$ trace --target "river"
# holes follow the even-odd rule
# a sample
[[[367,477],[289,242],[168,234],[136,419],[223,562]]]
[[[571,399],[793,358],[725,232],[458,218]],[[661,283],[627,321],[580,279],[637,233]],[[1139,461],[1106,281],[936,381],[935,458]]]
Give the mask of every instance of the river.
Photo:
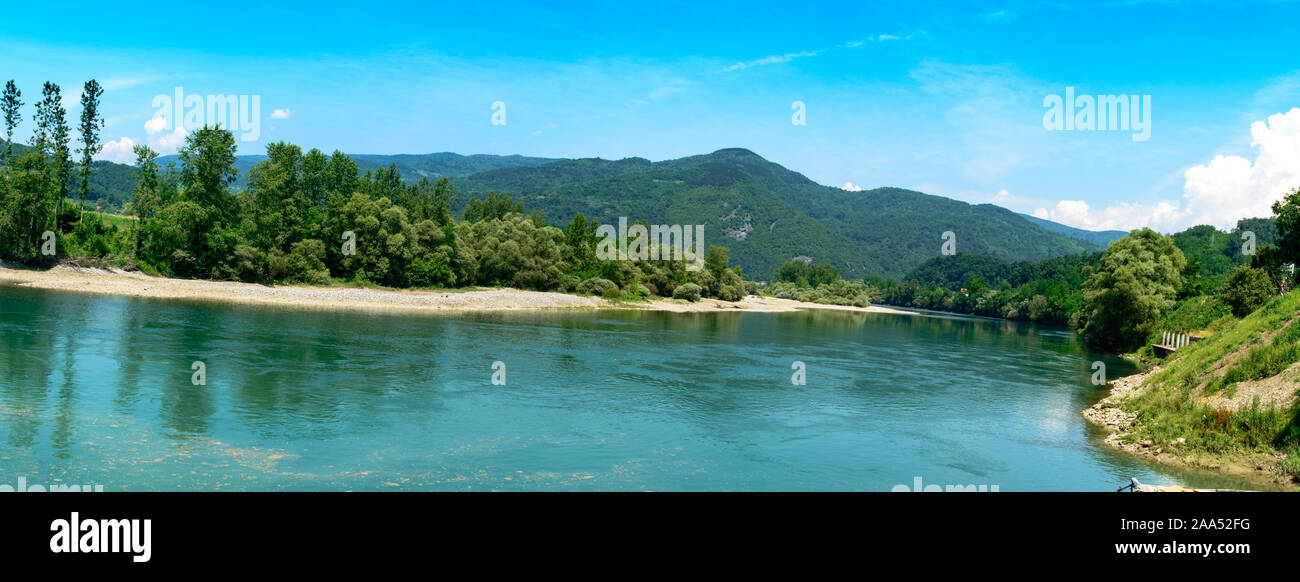
[[[1079,412],[1104,394],[1090,382],[1096,360],[1114,377],[1132,370],[1125,362],[1088,354],[1069,330],[987,319],[814,310],[794,313],[666,313],[633,310],[403,315],[152,300],[0,287],[0,486],[95,485],[106,491],[321,490],[890,490],[901,485],[976,485],[1006,491],[1110,491],[1134,477],[1150,483],[1218,487],[1248,486],[1226,477],[1157,467],[1108,449]]]

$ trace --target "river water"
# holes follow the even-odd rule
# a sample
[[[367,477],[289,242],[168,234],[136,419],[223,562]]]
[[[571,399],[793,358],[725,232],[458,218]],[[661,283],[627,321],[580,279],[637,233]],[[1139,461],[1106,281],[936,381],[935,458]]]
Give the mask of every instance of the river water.
[[[1093,361],[1103,361],[1111,378],[1132,371],[1125,362],[1086,353],[1071,331],[1003,321],[923,315],[872,314],[821,310],[792,313],[670,313],[630,311],[433,315],[343,312],[125,298],[0,287],[0,486],[92,485],[106,490],[883,490],[916,484],[996,486],[998,490],[1109,491],[1135,477],[1145,482],[1213,487],[1248,487],[1229,478],[1155,467],[1107,449],[1079,412],[1103,395],[1091,382]]]

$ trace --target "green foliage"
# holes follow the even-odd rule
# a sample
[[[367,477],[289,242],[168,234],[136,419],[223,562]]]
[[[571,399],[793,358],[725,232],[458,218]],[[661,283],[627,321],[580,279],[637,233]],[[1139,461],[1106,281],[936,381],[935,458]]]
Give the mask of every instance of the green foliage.
[[[25,152],[8,166],[0,184],[0,241],[0,258],[30,263],[44,258],[40,252],[43,231],[54,229],[53,218],[55,213],[58,191],[55,179],[47,170],[46,160],[39,150],[32,149]]]
[[[791,283],[796,286],[805,287],[809,286],[809,265],[805,262],[801,260],[795,259],[782,264],[774,276],[774,281],[781,282]]]
[[[8,163],[13,152],[13,131],[22,120],[21,109],[23,103],[21,99],[21,92],[16,86],[13,80],[9,80],[6,84],[3,95],[0,99],[0,110],[3,114],[5,129],[5,139],[6,145],[4,157],[4,163]]]
[[[772,284],[765,290],[767,294],[779,298],[806,302],[863,307],[872,305],[867,286],[861,281],[838,280],[833,282],[824,284],[815,287],[788,282],[777,282]]]
[[[602,296],[607,292],[611,290],[616,291],[619,289],[618,285],[607,279],[593,277],[583,281],[577,286],[576,291],[581,294]]]
[[[1163,331],[1214,333],[1226,327],[1238,319],[1233,316],[1231,307],[1219,296],[1202,295],[1179,301],[1175,307],[1163,316],[1160,323],[1148,338],[1148,343],[1154,343]]]
[[[1275,376],[1300,359],[1300,324],[1291,323],[1274,337],[1271,342],[1253,347],[1244,357],[1233,362],[1222,375],[1216,378],[1210,385],[1209,391],[1230,387],[1235,383],[1260,379]]]
[[[710,154],[657,162],[636,158],[614,161],[594,159],[556,161],[542,166],[498,169],[456,180],[458,190],[477,195],[502,191],[523,204],[552,216],[572,216],[579,213],[599,223],[614,223],[620,215],[654,224],[708,224],[709,241],[725,240],[733,260],[748,273],[772,274],[793,257],[808,256],[855,278],[874,273],[898,278],[939,252],[941,232],[956,230],[962,252],[997,256],[1007,260],[1031,260],[1100,249],[1097,245],[1052,232],[1009,211],[990,205],[974,205],[900,189],[851,192],[821,185],[743,149],[724,149]]]
[[[672,298],[694,302],[699,301],[702,294],[702,287],[693,283],[685,283],[675,288],[672,294]]]
[[[1225,302],[1231,309],[1233,314],[1238,317],[1244,317],[1265,303],[1274,296],[1274,284],[1265,270],[1242,265],[1236,268],[1223,283],[1220,292]]]
[[[1272,209],[1276,217],[1276,228],[1280,237],[1277,244],[1282,262],[1300,265],[1300,187],[1296,187],[1286,194],[1283,198],[1272,205]]]
[[[1234,383],[1274,376],[1293,365],[1300,357],[1300,291],[1274,298],[1245,318],[1231,322],[1220,331],[1175,353],[1160,371],[1147,380],[1138,395],[1121,403],[1124,409],[1137,413],[1139,419],[1131,438],[1163,443],[1185,437],[1186,443],[1178,447],[1179,454],[1219,456],[1260,454],[1271,460],[1278,452],[1300,444],[1300,405],[1280,408],[1251,403],[1230,411],[1204,399],[1198,389],[1211,393],[1231,388]]]
[[[488,285],[503,285],[542,290],[563,290],[569,285],[568,266],[564,261],[564,233],[558,228],[537,226],[535,222],[520,214],[514,213],[503,217],[475,222],[462,222],[456,231],[460,246],[465,252],[458,256],[466,280]]]
[[[1300,480],[1300,446],[1293,446],[1288,451],[1281,465],[1282,471],[1293,478]]]
[[[100,140],[99,130],[106,124],[99,111],[99,100],[103,93],[103,88],[93,79],[85,83],[81,97],[82,112],[78,127],[82,143],[82,147],[77,150],[81,154],[80,181],[78,189],[80,199],[87,199],[89,191],[89,180],[93,156],[99,152],[102,146]]]
[[[482,199],[471,199],[462,214],[462,222],[469,223],[502,218],[511,213],[523,213],[523,204],[516,202],[503,193],[492,192]]]
[[[1183,282],[1181,274],[1186,265],[1186,260],[1171,238],[1144,228],[1112,243],[1103,254],[1097,268],[1083,285],[1083,304],[1076,321],[1076,328],[1085,340],[1093,346],[1118,352],[1138,347],[1153,332],[1162,315],[1174,305],[1176,295]]]

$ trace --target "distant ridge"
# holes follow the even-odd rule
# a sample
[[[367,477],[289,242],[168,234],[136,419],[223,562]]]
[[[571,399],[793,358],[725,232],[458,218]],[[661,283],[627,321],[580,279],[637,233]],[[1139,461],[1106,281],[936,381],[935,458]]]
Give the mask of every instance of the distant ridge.
[[[494,191],[507,193],[531,210],[541,210],[552,225],[564,226],[578,211],[597,222],[614,223],[619,217],[661,224],[706,224],[706,243],[730,247],[732,260],[756,279],[769,279],[781,263],[800,255],[837,266],[847,278],[875,274],[898,278],[940,254],[943,232],[954,231],[959,253],[990,256],[1009,261],[1035,260],[1100,249],[1123,232],[1093,233],[1022,215],[994,205],[977,205],[899,188],[879,188],[856,193],[818,184],[745,148],[726,148],[715,152],[656,162],[636,157],[613,161],[598,158],[558,159],[511,155],[462,155],[448,152],[392,155],[349,154],[362,172],[394,164],[406,180],[451,178],[459,214],[467,200]],[[108,162],[96,162],[91,197],[102,199],[108,209],[118,208],[129,199],[135,180],[132,167]],[[266,156],[246,155],[237,157],[237,188],[242,187],[250,169]],[[175,155],[159,158],[163,164],[179,161]]]
[[[1092,231],[1076,228],[1023,213],[1019,214],[1034,223],[1054,232],[1079,240],[1086,241],[1104,248],[1111,242],[1125,236],[1130,233],[1120,230]]]

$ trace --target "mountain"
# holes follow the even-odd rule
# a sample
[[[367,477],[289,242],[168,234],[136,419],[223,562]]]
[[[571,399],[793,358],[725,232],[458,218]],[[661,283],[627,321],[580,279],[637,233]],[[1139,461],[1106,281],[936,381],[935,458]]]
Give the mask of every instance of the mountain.
[[[491,170],[452,180],[460,202],[493,191],[506,192],[527,208],[543,211],[550,222],[562,225],[579,212],[601,223],[614,223],[621,216],[654,224],[705,224],[707,243],[731,248],[731,258],[755,278],[768,278],[780,264],[797,256],[835,265],[849,278],[873,274],[899,278],[940,252],[943,232],[954,232],[957,252],[997,257],[1009,261],[1035,260],[1100,249],[1099,245],[1051,231],[1011,211],[988,204],[976,205],[899,188],[882,188],[854,193],[820,184],[744,149],[725,149],[709,154],[656,162],[635,158],[613,161],[597,159],[562,160],[539,166]]]
[[[533,167],[551,163],[557,159],[511,155],[490,155],[486,154],[464,155],[448,152],[425,154],[400,154],[390,155],[368,154],[347,154],[357,165],[361,172],[391,165],[395,165],[405,179],[415,182],[424,177],[434,180],[443,177],[460,177],[487,171],[518,166]],[[245,187],[249,169],[266,158],[265,154],[239,155],[234,166],[239,171],[234,185],[238,188]],[[162,166],[171,163],[180,164],[178,155],[167,155],[157,159]]]
[[[1021,213],[1019,215],[1036,224],[1054,232],[1104,248],[1111,242],[1129,234],[1128,232],[1119,230],[1093,231],[1080,229],[1030,215]]]
[[[350,155],[362,171],[394,164],[407,180],[452,178],[458,213],[469,199],[494,191],[507,193],[524,204],[527,211],[541,210],[552,224],[563,226],[578,212],[601,223],[616,223],[619,217],[659,224],[706,224],[706,243],[730,247],[732,260],[754,279],[768,279],[782,263],[800,256],[834,265],[848,278],[875,274],[898,279],[940,253],[944,232],[953,231],[958,253],[990,256],[1009,261],[1027,261],[1102,249],[1102,243],[1092,242],[1083,231],[1032,219],[990,204],[975,205],[895,187],[855,192],[824,186],[745,149],[736,148],[655,163],[639,157],[619,160],[571,159],[441,153],[414,155]],[[135,184],[134,167],[108,162],[95,162],[90,197],[112,212],[128,201]],[[237,157],[238,187],[242,186],[250,168],[266,156],[248,155]],[[161,164],[180,163],[176,156],[163,156]]]

